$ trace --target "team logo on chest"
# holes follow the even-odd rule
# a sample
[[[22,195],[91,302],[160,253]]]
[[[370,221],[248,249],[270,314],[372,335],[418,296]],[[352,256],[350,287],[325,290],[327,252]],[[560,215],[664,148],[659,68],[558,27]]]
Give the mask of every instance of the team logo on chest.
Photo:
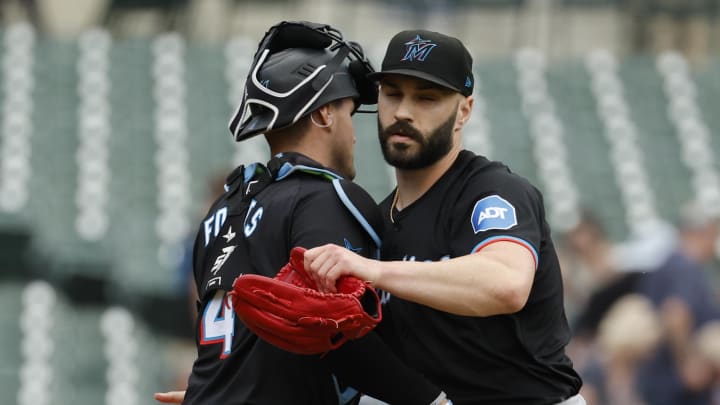
[[[517,225],[517,220],[515,207],[506,200],[496,194],[483,198],[477,201],[473,209],[471,216],[471,223],[475,234],[481,232],[495,229],[502,230],[507,230]]]

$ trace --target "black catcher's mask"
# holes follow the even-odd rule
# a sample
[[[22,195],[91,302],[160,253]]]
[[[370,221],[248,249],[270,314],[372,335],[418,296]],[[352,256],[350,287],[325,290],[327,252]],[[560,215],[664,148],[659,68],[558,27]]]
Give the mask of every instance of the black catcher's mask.
[[[341,33],[332,26],[308,22],[290,22],[284,21],[270,28],[260,43],[247,77],[242,101],[232,118],[229,127],[236,141],[241,141],[261,133],[291,125],[321,106],[335,100],[350,97],[355,100],[356,110],[362,104],[377,104],[377,85],[366,76],[375,71],[358,43],[344,40]]]

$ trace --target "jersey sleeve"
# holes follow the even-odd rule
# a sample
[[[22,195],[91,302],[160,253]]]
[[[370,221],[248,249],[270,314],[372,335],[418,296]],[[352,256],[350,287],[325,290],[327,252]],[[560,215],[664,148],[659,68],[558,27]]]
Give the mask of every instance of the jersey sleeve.
[[[327,354],[325,358],[331,371],[345,384],[349,385],[363,393],[391,404],[401,405],[429,404],[440,394],[441,389],[431,383],[421,374],[403,363],[383,342],[374,331],[362,338],[348,342],[339,348]]]
[[[538,254],[542,240],[542,233],[544,217],[544,209],[540,193],[524,179],[511,173],[502,173],[494,172],[492,177],[485,175],[470,179],[454,206],[450,223],[451,247],[454,257],[475,253],[492,244],[503,241],[515,243],[527,249],[533,256],[536,269],[538,264]]]
[[[353,214],[352,210],[341,200],[341,196],[333,189],[331,183],[326,183],[324,187],[316,192],[310,193],[301,198],[295,207],[290,228],[290,243],[291,247],[299,246],[309,248],[331,243],[345,247],[363,256],[370,257],[375,257],[378,248],[358,217],[358,213]],[[367,211],[367,207],[363,207],[361,211]],[[373,203],[372,209],[377,210]],[[363,218],[368,215],[359,215]]]

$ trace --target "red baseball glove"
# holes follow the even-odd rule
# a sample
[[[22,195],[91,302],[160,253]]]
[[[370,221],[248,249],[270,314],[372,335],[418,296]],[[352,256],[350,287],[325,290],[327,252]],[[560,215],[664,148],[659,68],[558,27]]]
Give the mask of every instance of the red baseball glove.
[[[234,281],[233,290],[230,294],[235,312],[248,328],[261,338],[278,347],[291,352],[301,354],[315,354],[324,353],[337,348],[349,340],[360,338],[372,330],[382,319],[380,300],[375,290],[365,282],[353,277],[343,277],[338,280],[336,293],[321,293],[304,268],[304,248],[292,248],[289,261],[274,278],[251,274],[238,276]]]

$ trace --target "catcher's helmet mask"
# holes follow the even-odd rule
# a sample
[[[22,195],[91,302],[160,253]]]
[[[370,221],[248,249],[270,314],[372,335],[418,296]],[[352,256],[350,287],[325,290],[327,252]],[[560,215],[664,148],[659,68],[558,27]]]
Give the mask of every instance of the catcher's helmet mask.
[[[261,133],[290,126],[322,105],[342,98],[351,97],[355,100],[356,112],[375,112],[357,110],[361,104],[377,104],[377,85],[366,76],[374,71],[359,44],[344,40],[341,33],[332,26],[307,22],[282,22],[269,29],[259,46],[245,84],[243,99],[231,120],[229,127],[236,141],[241,141]]]

